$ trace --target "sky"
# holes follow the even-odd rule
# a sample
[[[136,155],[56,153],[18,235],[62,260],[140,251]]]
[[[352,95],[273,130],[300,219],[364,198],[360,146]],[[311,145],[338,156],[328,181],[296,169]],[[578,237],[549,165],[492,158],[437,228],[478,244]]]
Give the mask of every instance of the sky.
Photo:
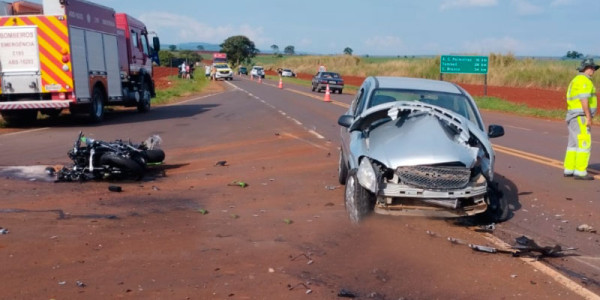
[[[118,11],[127,13],[145,22],[149,30],[158,33],[162,44],[177,44],[191,42],[200,42],[220,44],[229,36],[244,35],[254,42],[258,49],[270,51],[272,45],[277,45],[281,52],[288,45],[294,46],[296,53],[341,54],[346,47],[350,47],[355,55],[386,55],[397,56],[458,54],[485,55],[493,53],[521,56],[563,56],[569,51],[576,51],[589,56],[600,54],[600,0],[334,0],[239,0],[217,1],[187,0],[91,0],[97,3],[111,7]]]

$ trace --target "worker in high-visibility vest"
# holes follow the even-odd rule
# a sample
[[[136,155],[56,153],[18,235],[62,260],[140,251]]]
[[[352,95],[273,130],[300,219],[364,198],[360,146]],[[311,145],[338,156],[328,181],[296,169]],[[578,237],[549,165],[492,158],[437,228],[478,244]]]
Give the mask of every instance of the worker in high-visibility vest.
[[[595,64],[592,58],[588,58],[583,60],[577,69],[580,73],[574,77],[569,86],[567,93],[567,114],[566,118],[569,133],[567,149],[564,162],[564,176],[582,180],[594,180],[593,176],[588,175],[587,171],[591,150],[591,133],[592,119],[597,110],[597,100],[596,91],[591,78],[594,73],[600,66]]]

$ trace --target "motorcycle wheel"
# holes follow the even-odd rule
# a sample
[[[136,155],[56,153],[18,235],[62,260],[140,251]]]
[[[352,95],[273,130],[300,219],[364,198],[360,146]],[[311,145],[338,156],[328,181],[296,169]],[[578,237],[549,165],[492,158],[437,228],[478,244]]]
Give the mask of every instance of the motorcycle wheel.
[[[148,163],[159,163],[165,160],[165,154],[163,150],[157,149],[153,149],[155,150],[147,150],[143,151],[143,155],[145,156],[147,164]]]
[[[137,162],[135,160],[116,155],[112,153],[105,153],[100,159],[100,163],[103,165],[107,165],[120,171],[120,173],[112,174],[112,171],[110,175],[115,175],[118,177],[132,178],[136,180],[140,180],[143,177],[144,167]]]

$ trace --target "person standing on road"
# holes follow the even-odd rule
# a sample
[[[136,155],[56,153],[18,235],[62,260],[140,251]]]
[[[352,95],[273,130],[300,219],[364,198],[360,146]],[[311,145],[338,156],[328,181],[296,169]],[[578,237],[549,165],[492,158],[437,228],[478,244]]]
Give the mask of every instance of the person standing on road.
[[[211,73],[211,66],[209,65],[205,65],[205,77],[208,78],[210,77]]]
[[[593,118],[597,110],[597,100],[596,91],[591,78],[594,73],[600,66],[595,64],[592,58],[588,58],[583,60],[577,69],[580,73],[574,77],[569,86],[567,92],[567,113],[566,120],[569,132],[567,149],[564,162],[564,177],[573,177],[579,180],[594,180],[593,176],[588,175],[587,171],[591,150],[591,134],[590,134]]]

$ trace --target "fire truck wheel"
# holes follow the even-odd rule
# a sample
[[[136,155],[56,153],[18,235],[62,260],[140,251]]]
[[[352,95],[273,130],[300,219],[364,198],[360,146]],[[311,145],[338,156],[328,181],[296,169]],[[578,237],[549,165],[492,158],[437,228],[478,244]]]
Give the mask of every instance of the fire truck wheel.
[[[144,81],[141,86],[140,93],[140,101],[137,107],[139,112],[146,112],[150,110],[151,104],[151,94],[149,86],[147,81]]]
[[[1,114],[3,119],[8,126],[26,126],[31,124],[36,121],[38,112],[37,110],[5,110],[1,112]]]
[[[102,89],[97,86],[93,90],[92,97],[89,109],[89,120],[92,122],[99,122],[103,120],[104,114],[104,95]]]

